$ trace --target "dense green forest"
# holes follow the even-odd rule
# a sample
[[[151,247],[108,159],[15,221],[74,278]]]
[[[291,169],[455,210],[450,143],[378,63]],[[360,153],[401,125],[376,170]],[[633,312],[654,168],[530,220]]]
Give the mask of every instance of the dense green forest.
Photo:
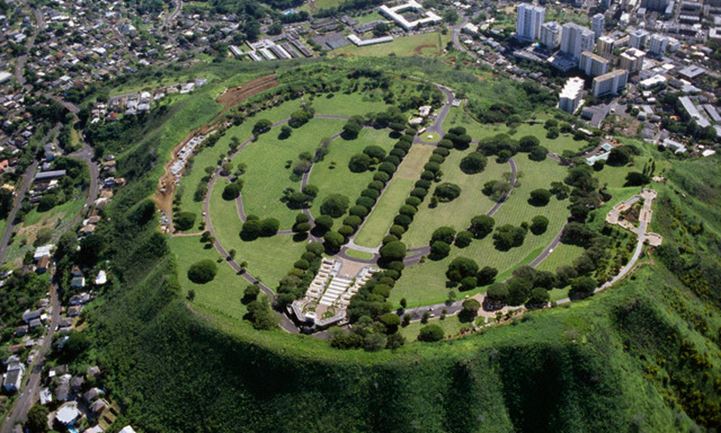
[[[119,161],[122,173],[133,173],[132,181],[116,195],[107,212],[109,222],[98,229],[120,282],[89,315],[93,348],[84,355],[104,368],[111,397],[122,404],[125,417],[143,432],[516,432],[707,432],[721,425],[721,306],[718,284],[721,193],[718,187],[721,171],[716,160],[674,161],[665,185],[660,185],[653,229],[665,237],[665,246],[646,256],[636,273],[613,289],[570,306],[526,314],[523,319],[464,339],[430,344],[414,343],[395,351],[368,354],[360,350],[334,351],[324,342],[279,331],[230,331],[191,310],[180,295],[175,265],[154,218],[148,218],[146,200],[156,185],[158,149],[164,139],[135,148]],[[414,66],[405,60],[403,67],[431,78],[442,76],[468,92],[475,86],[471,76],[460,71],[444,71],[430,63]],[[489,111],[492,101],[470,99],[479,112]],[[535,89],[514,90],[520,98],[530,98]],[[193,105],[173,107],[173,112],[180,116]],[[186,130],[199,125],[187,122]],[[399,64],[382,64],[391,69]]]

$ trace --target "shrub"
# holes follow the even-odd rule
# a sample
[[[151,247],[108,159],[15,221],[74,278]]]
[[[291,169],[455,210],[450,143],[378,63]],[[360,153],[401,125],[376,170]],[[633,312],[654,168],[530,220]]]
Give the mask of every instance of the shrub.
[[[342,225],[338,230],[338,232],[346,238],[352,235],[355,231],[356,230],[352,227],[347,225]]]
[[[458,185],[451,183],[444,182],[437,186],[434,192],[434,196],[441,202],[449,202],[453,200],[458,197],[461,193],[461,189]]]
[[[453,243],[456,235],[456,230],[451,227],[444,226],[436,229],[432,234],[431,239],[431,243],[437,241],[441,241],[449,245]]]
[[[362,223],[362,219],[358,216],[354,215],[350,215],[343,220],[343,224],[346,225],[356,228]]]
[[[454,243],[457,247],[462,248],[469,246],[473,239],[473,235],[468,231],[463,230],[465,231],[460,231],[457,235]]]
[[[204,259],[191,265],[187,272],[187,276],[189,280],[197,284],[204,284],[213,280],[217,272],[217,267],[214,261],[209,259]]]
[[[384,183],[383,183],[379,181],[373,181],[368,184],[368,189],[373,189],[379,191],[383,190],[384,186],[385,186]]]
[[[349,204],[349,200],[346,196],[339,194],[331,194],[325,198],[321,205],[320,209],[321,215],[328,215],[334,218],[339,218],[345,213],[348,208]]]
[[[410,197],[408,197],[405,202],[406,204],[414,207],[417,208],[422,202],[418,197],[412,196]]]
[[[370,145],[363,148],[363,153],[367,155],[371,158],[378,162],[382,161],[386,156],[386,152],[382,147],[375,145]]]
[[[390,178],[389,174],[382,172],[376,172],[373,177],[373,180],[383,182],[384,184],[388,182]]]
[[[543,216],[540,215],[533,217],[532,222],[530,227],[530,231],[535,235],[539,235],[545,233],[549,224],[549,220]]]
[[[495,248],[502,251],[506,251],[512,248],[522,245],[527,231],[521,227],[517,227],[507,224],[497,228],[493,235],[493,239]]]
[[[411,223],[412,222],[412,218],[411,217],[407,215],[399,214],[394,219],[394,223],[402,226],[407,228]]]
[[[412,217],[417,213],[417,209],[413,206],[411,206],[406,204],[401,206],[399,210],[399,214],[407,215],[411,217]]]
[[[399,241],[391,241],[383,246],[380,250],[380,254],[382,259],[386,261],[401,261],[405,258],[406,252],[406,245]]]
[[[396,169],[396,165],[390,162],[386,161],[386,162],[381,163],[378,168],[379,173],[380,172],[384,172],[390,175],[394,173]]]
[[[271,130],[272,125],[272,121],[265,119],[259,119],[255,124],[252,131],[254,135],[258,136],[259,135],[267,132]]]
[[[411,191],[410,195],[413,196],[417,197],[420,199],[424,199],[428,192],[425,188],[416,187]]]
[[[531,191],[529,200],[528,201],[530,205],[537,206],[544,206],[548,204],[552,195],[550,191],[546,189],[541,188]]]
[[[183,231],[191,229],[194,225],[196,217],[195,213],[189,212],[181,212],[176,214],[173,221],[174,225],[177,230]]]
[[[366,208],[372,208],[374,205],[376,201],[377,200],[366,195],[363,195],[356,200],[356,205],[358,205],[362,206]],[[367,190],[365,191],[369,191],[371,190]]]
[[[472,298],[470,298],[463,301],[462,305],[462,309],[459,313],[459,320],[465,323],[472,322],[477,316],[479,310],[481,306],[479,302]]]
[[[471,218],[471,224],[468,230],[476,239],[481,239],[483,238],[492,232],[495,222],[495,221],[492,217],[485,215],[479,215]]]
[[[349,214],[357,216],[363,218],[368,215],[370,211],[367,207],[360,205],[355,205],[349,209]]]
[[[267,237],[275,235],[279,229],[279,224],[280,224],[278,220],[274,218],[266,218],[259,222],[260,235]]]
[[[232,183],[228,184],[224,187],[222,194],[222,198],[227,201],[233,200],[237,199],[240,195],[242,185],[237,182]]]
[[[548,152],[548,151],[545,147],[541,146],[537,146],[530,151],[529,154],[528,158],[533,161],[542,161],[546,159]]]
[[[417,338],[419,341],[428,342],[434,342],[442,340],[444,337],[444,331],[440,326],[433,324],[429,325],[422,327]]]
[[[463,158],[460,163],[460,167],[463,172],[467,174],[472,174],[479,173],[484,170],[487,164],[487,158],[482,153],[478,152],[473,152]]]
[[[523,136],[519,141],[519,150],[523,152],[529,152],[535,148],[535,147],[539,146],[540,142],[537,137],[533,136]]]
[[[324,241],[324,245],[328,251],[333,252],[337,252],[344,243],[346,238],[341,234],[333,231],[329,231],[323,237]]]
[[[403,225],[393,224],[389,230],[389,234],[395,237],[394,241],[395,240],[397,240],[401,238],[404,233],[405,233],[406,229]]]
[[[431,259],[435,260],[439,260],[444,258],[448,256],[450,252],[450,246],[448,243],[441,241],[435,241],[431,243],[431,250],[430,255]]]
[[[368,155],[360,153],[352,156],[349,162],[348,167],[351,172],[358,173],[364,172],[369,169],[373,162],[371,158]]]

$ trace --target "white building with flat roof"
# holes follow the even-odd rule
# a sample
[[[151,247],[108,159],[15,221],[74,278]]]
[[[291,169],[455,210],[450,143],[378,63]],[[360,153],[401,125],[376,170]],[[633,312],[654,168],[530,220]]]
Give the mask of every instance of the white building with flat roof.
[[[379,11],[382,15],[392,20],[406,31],[410,31],[424,26],[436,24],[441,22],[443,19],[432,11],[426,11],[423,6],[414,0],[410,0],[406,3],[392,7],[384,5],[380,6]],[[402,13],[408,11],[418,14],[422,14],[423,16],[417,20],[409,21]]]
[[[630,33],[630,41],[629,43],[631,47],[639,49],[644,49],[647,42],[649,38],[649,32],[643,29],[637,29]]]
[[[619,56],[619,67],[628,71],[632,74],[639,71],[643,68],[643,63],[646,53],[636,48],[630,48]]]
[[[578,108],[581,101],[584,84],[584,80],[579,77],[572,77],[567,80],[559,96],[559,107],[560,109],[569,113],[574,113]]]
[[[609,69],[609,60],[590,51],[585,51],[580,54],[579,69],[584,72],[584,74],[590,77],[595,77],[607,73]]]
[[[592,84],[592,93],[594,97],[599,97],[609,95],[615,95],[620,93],[626,86],[628,79],[628,71],[621,69],[617,69],[594,78]]]
[[[555,21],[552,21],[545,23],[541,26],[540,39],[542,45],[551,50],[556,49],[560,44],[562,27]]]
[[[535,40],[540,38],[541,28],[544,22],[545,14],[545,8],[525,3],[521,3],[517,9],[516,34],[516,39],[530,41]]]

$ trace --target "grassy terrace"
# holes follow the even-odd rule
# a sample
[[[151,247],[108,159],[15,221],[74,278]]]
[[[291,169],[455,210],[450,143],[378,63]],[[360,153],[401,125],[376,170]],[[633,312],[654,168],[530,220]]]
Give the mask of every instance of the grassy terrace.
[[[519,169],[520,183],[495,216],[496,225],[511,224],[517,226],[524,222],[529,222],[536,215],[546,216],[550,222],[546,233],[536,236],[529,232],[526,236],[523,245],[504,252],[494,248],[491,234],[482,240],[476,240],[468,247],[461,249],[453,247],[448,257],[438,261],[427,260],[423,263],[410,267],[404,271],[403,275],[391,293],[390,300],[395,306],[401,298],[406,298],[409,306],[416,306],[442,302],[447,298],[448,290],[445,286],[446,281],[445,272],[451,260],[458,256],[473,258],[481,266],[492,266],[499,270],[498,280],[507,278],[512,270],[521,265],[528,263],[542,251],[564,225],[568,215],[567,200],[562,201],[552,198],[550,203],[544,207],[534,207],[527,203],[530,191],[543,187],[548,187],[552,181],[561,180],[565,175],[565,170],[552,161],[535,162],[528,160],[526,154],[518,154],[515,158]],[[484,288],[478,288],[469,293],[483,292]]]
[[[361,152],[367,145],[377,145],[389,152],[395,141],[388,136],[388,130],[377,130],[370,128],[364,128],[355,140],[347,141],[341,138],[335,139],[329,147],[329,152],[323,160],[314,164],[309,179],[309,183],[318,187],[320,192],[313,204],[312,211],[315,216],[320,215],[320,207],[325,197],[331,194],[336,193],[346,195],[352,204],[373,177],[374,172],[354,173],[348,169],[348,164],[352,156]]]
[[[431,153],[435,147],[417,144],[412,146],[409,152],[399,166],[397,171],[388,185],[371,213],[356,236],[355,241],[358,245],[369,247],[375,247],[379,245],[385,235],[392,225],[394,216],[411,191]]]
[[[281,200],[284,189],[289,188],[300,189],[300,179],[294,179],[291,168],[285,168],[288,161],[294,162],[298,160],[298,155],[303,152],[313,153],[323,138],[332,136],[342,128],[344,121],[320,119],[315,118],[300,128],[293,130],[292,136],[284,140],[278,139],[278,132],[279,128],[275,128],[259,137],[257,141],[250,144],[233,159],[233,164],[244,163],[248,167],[244,177],[243,197],[246,213],[256,215],[262,218],[274,217],[279,220],[282,228],[290,228],[298,211],[289,209]]]
[[[426,200],[421,206],[408,231],[403,237],[403,241],[411,248],[427,245],[434,229],[443,226],[450,226],[458,230],[463,230],[468,227],[472,217],[481,214],[485,214],[495,203],[483,194],[481,190],[485,182],[502,179],[503,172],[510,172],[509,164],[498,164],[493,158],[489,159],[486,169],[481,173],[470,175],[463,173],[460,169],[460,160],[474,149],[464,151],[453,150],[442,165],[443,177],[442,181],[454,183],[460,186],[462,190],[461,195],[450,203],[439,203],[435,209],[428,206],[430,200]]]
[[[196,295],[194,303],[217,315],[242,322],[242,318],[246,311],[245,306],[240,302],[246,283],[231,268],[224,263],[217,263],[218,271],[215,277],[211,282],[204,284],[195,284],[187,278],[187,271],[192,264],[200,260],[207,259],[216,260],[218,256],[214,249],[204,249],[198,237],[172,237],[168,242],[174,254],[175,261],[178,268],[178,279],[184,295],[187,295],[188,291],[192,289]]]
[[[225,201],[222,197],[223,180],[219,180],[211,194],[209,212],[217,235],[227,250],[235,249],[237,253],[236,258],[237,263],[247,262],[247,269],[256,277],[272,288],[277,287],[278,282],[287,272],[302,253],[305,243],[292,241],[292,236],[277,235],[269,238],[259,238],[253,241],[243,241],[239,236],[242,225],[238,217],[234,201]]]
[[[397,56],[412,56],[416,55],[425,56],[440,56],[443,52],[447,43],[450,39],[450,33],[446,35],[436,32],[399,37],[388,43],[362,47],[358,47],[354,45],[348,45],[330,52],[332,56],[384,57],[394,53]]]
[[[182,189],[181,193],[181,209],[195,213],[198,217],[196,221],[196,229],[201,220],[200,215],[203,202],[194,200],[194,193],[201,180],[206,174],[204,170],[208,167],[217,167],[217,162],[229,149],[229,145],[233,137],[237,137],[241,142],[252,136],[252,129],[256,119],[251,118],[243,124],[229,128],[213,147],[205,148],[194,157],[192,169],[181,180]],[[300,101],[294,100],[265,111],[258,118],[264,118],[275,122],[289,117],[291,113],[299,108]]]

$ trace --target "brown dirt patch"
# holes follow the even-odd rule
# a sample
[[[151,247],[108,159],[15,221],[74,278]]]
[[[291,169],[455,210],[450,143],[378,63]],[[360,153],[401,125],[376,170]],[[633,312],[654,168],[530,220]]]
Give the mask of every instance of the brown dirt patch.
[[[414,48],[414,54],[418,55],[422,55],[424,50],[427,49],[437,49],[436,45],[430,44],[424,44],[418,46]]]
[[[260,77],[235,88],[227,89],[217,98],[217,102],[223,105],[226,110],[246,99],[278,85],[275,75],[268,75],[266,76]]]

